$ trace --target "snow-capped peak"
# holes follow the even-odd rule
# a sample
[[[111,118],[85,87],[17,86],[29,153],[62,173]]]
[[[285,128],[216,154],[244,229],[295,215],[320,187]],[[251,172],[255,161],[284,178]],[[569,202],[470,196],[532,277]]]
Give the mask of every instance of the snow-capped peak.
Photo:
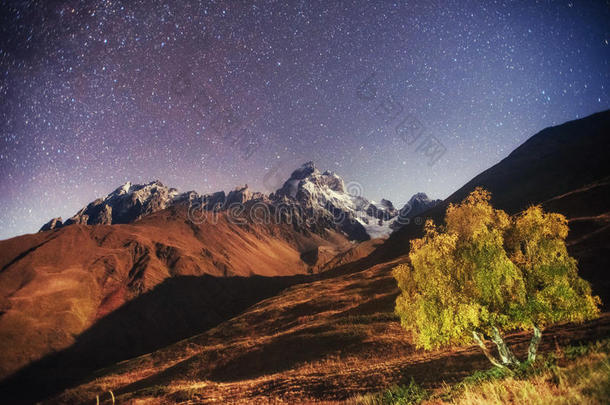
[[[285,198],[297,201],[301,206],[318,217],[332,218],[336,226],[357,239],[385,236],[391,232],[389,220],[398,214],[390,201],[384,200],[379,204],[372,203],[362,196],[350,194],[347,190],[343,179],[332,171],[319,172],[313,162],[307,162],[292,173],[290,177],[274,195],[275,200]]]
[[[247,185],[234,189],[227,194],[223,191],[204,195],[200,195],[193,191],[179,194],[175,188],[168,188],[158,180],[145,184],[134,184],[127,182],[103,198],[99,198],[89,204],[63,223],[60,218],[53,219],[43,226],[42,230],[49,230],[72,224],[104,224],[129,223],[175,204],[187,203],[190,207],[197,206],[203,209],[226,209],[233,204],[246,204],[252,200],[277,207],[287,203],[297,211],[290,211],[307,222],[307,227],[312,226],[317,230],[332,229],[342,231],[353,240],[361,240],[389,235],[395,229],[401,226],[396,217],[416,215],[438,202],[430,200],[424,193],[415,194],[400,211],[396,210],[391,201],[383,199],[379,202],[370,201],[361,195],[361,187],[355,183],[346,187],[344,180],[338,175],[331,171],[320,172],[310,160],[293,171],[281,188],[269,196],[249,190]]]
[[[120,187],[120,193],[125,194],[129,192],[131,186],[131,182],[127,181],[124,185]]]

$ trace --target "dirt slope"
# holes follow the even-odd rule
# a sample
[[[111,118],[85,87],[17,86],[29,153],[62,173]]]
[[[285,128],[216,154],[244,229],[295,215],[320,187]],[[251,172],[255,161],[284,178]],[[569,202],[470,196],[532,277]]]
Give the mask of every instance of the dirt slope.
[[[321,235],[300,233],[286,225],[235,225],[221,215],[216,224],[205,223],[196,225],[186,219],[186,208],[172,207],[130,225],[74,225],[53,231],[21,236],[0,242],[0,354],[0,379],[48,353],[65,348],[76,342],[76,337],[92,325],[134,298],[150,291],[169,278],[206,275],[234,279],[239,277],[257,275],[270,277],[291,276],[315,271],[334,255],[353,248],[344,236],[331,232]],[[155,338],[159,330],[143,327],[144,322],[134,315],[132,326],[154,334],[144,344],[136,339],[126,339],[125,358],[141,353],[128,348],[134,344],[153,349],[173,340]],[[303,261],[303,255],[312,252],[324,252],[315,256],[315,260]],[[162,294],[169,296],[181,295],[175,286]],[[188,326],[183,333],[165,333],[176,340],[186,335]],[[152,309],[142,308],[141,318],[152,317]],[[234,315],[243,305],[224,313]],[[196,327],[210,326],[210,322],[199,322]],[[158,323],[160,328],[165,326],[163,317]],[[206,295],[214,292],[201,290]],[[225,318],[219,316],[216,323]],[[225,303],[229,305],[231,295]]]

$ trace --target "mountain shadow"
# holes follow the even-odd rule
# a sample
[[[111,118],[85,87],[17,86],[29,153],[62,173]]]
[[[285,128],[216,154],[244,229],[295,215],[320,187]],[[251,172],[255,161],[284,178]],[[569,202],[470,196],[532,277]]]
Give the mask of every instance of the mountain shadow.
[[[205,275],[200,277],[190,276],[175,277],[168,279],[150,291],[129,302],[100,320],[78,337],[72,346],[47,356],[25,367],[0,383],[3,402],[12,404],[33,403],[45,399],[91,377],[94,371],[114,364],[122,360],[142,355],[203,332],[236,315],[255,303],[278,293],[289,286],[306,281],[308,277],[303,275],[282,277],[265,277],[259,276],[222,278]]]

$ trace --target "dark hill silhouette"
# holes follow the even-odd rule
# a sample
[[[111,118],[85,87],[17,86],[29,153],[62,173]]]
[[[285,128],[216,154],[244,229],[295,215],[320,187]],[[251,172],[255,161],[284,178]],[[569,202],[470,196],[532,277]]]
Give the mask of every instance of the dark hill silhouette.
[[[421,215],[422,221],[418,223],[412,222],[392,234],[389,239],[368,258],[370,264],[391,259],[408,253],[410,240],[421,236],[423,219],[430,218],[441,224],[448,204],[459,202],[478,186],[491,191],[493,205],[512,214],[536,204],[543,204],[544,208],[566,215],[570,222],[571,231],[568,237],[570,253],[579,260],[581,272],[593,285],[594,290],[606,302],[610,301],[610,278],[605,271],[610,263],[610,185],[610,109],[587,117],[544,129],[530,138],[501,161],[475,177],[441,203]]]
[[[544,129],[530,138],[500,162],[477,176],[446,199],[446,203],[460,201],[478,185],[492,192],[494,205],[510,213],[518,212],[533,204],[539,204],[552,198],[586,186],[604,179],[610,175],[610,109],[587,117]]]

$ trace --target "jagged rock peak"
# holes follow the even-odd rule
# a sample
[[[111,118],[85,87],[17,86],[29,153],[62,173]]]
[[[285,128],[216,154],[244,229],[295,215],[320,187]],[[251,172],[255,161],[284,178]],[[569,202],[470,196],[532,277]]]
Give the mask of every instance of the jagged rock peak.
[[[62,227],[63,223],[61,217],[57,217],[52,219],[41,227],[39,231],[46,231],[56,229]]]
[[[389,209],[394,209],[394,206],[392,202],[386,199],[381,198],[380,204],[384,207],[388,208]]]
[[[430,200],[426,193],[422,192],[417,192],[419,193],[414,194],[409,201],[413,201],[417,200],[422,201],[430,201]]]
[[[313,161],[309,161],[304,163],[301,167],[293,171],[289,179],[289,180],[301,180],[311,175],[320,172],[316,168]]]
[[[73,224],[86,224],[90,225],[101,224],[130,223],[144,216],[166,208],[175,201],[189,199],[191,195],[178,195],[177,189],[165,187],[159,179],[146,184],[133,184],[128,181],[103,198],[98,198],[81,209],[73,216],[64,222],[57,218],[53,219],[43,226],[40,230],[47,230]]]
[[[428,197],[426,193],[418,192],[412,196],[402,209],[401,207],[401,212],[408,211],[410,216],[414,216],[419,214],[428,209],[439,203],[442,200],[432,200]]]
[[[345,185],[343,179],[332,171],[325,171],[322,173],[316,168],[313,161],[308,161],[293,172],[290,177],[274,195],[279,198],[287,196],[298,199],[302,199],[302,193],[309,195],[316,194],[316,190],[320,190],[326,187],[331,190],[342,194],[345,193]]]
[[[112,193],[110,193],[116,195],[120,195],[127,194],[130,190],[131,186],[131,182],[127,181],[129,182],[127,182],[118,188]]]
[[[443,200],[438,199],[432,200],[425,194],[427,193],[419,192],[412,196],[409,200],[398,212],[398,218],[390,225],[393,230],[398,229],[411,221],[409,220],[416,217],[435,206]]]
[[[152,191],[156,189],[164,189],[168,191],[172,191],[177,192],[177,189],[170,189],[164,186],[160,180],[155,180],[145,184],[133,184],[132,182],[128,181],[116,189],[105,197],[104,200],[106,200],[130,194],[137,192],[141,190],[145,190],[144,192]]]
[[[242,204],[248,201],[252,198],[252,192],[248,188],[248,184],[243,185],[245,186],[237,187],[233,190],[229,192],[226,198],[225,204],[228,205],[236,203],[240,203]]]
[[[291,212],[311,225],[311,230],[323,232],[327,229],[339,230],[345,233],[353,240],[364,240],[370,237],[385,236],[405,223],[397,221],[397,217],[413,217],[438,202],[429,199],[425,193],[416,193],[400,211],[395,208],[391,201],[384,199],[377,203],[358,195],[354,195],[348,191],[342,178],[332,171],[319,172],[313,161],[308,161],[292,172],[282,187],[269,196],[249,189],[247,184],[235,188],[227,193],[223,191],[202,195],[192,191],[179,194],[177,189],[166,187],[161,181],[157,180],[144,184],[125,183],[103,198],[99,198],[85,206],[69,219],[63,222],[61,218],[54,218],[44,225],[41,230],[49,230],[73,224],[109,224],[131,223],[145,216],[177,204],[188,204],[190,209],[194,207],[208,210],[229,209],[232,204],[248,204],[252,202],[268,204],[273,207],[288,206],[293,207]]]

